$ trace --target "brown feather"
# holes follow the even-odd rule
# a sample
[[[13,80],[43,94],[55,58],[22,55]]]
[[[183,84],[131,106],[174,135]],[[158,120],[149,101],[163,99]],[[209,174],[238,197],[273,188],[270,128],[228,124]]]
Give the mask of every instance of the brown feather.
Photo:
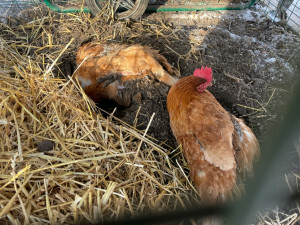
[[[237,166],[246,170],[251,170],[253,158],[258,155],[259,149],[258,143],[256,138],[252,132],[241,120],[229,115],[223,107],[218,102],[210,92],[206,90],[201,93],[197,91],[197,87],[206,81],[204,79],[193,76],[188,76],[180,80],[170,89],[167,100],[167,105],[170,118],[170,125],[177,142],[182,145],[183,154],[188,164],[192,178],[199,193],[204,202],[211,203],[218,201],[223,201],[231,197],[237,189],[236,181],[237,175]],[[238,133],[237,127],[239,127],[243,138]]]
[[[170,86],[177,82],[177,78],[171,76],[170,74],[174,74],[172,67],[163,56],[159,54],[157,50],[154,50],[149,47],[145,47],[140,45],[119,45],[115,44],[107,45],[100,45],[93,43],[89,43],[80,47],[77,56],[77,69],[74,76],[77,77],[86,94],[91,97],[94,101],[98,102],[104,99],[111,99],[122,105],[130,105],[130,99],[121,99],[120,95],[118,94],[120,90],[124,88],[123,83],[128,80],[137,79],[147,76],[152,76],[158,80]],[[111,75],[112,74],[120,74],[121,80],[112,82],[107,86],[103,85],[103,83],[97,83],[97,78]]]
[[[253,161],[258,158],[260,154],[260,150],[258,141],[254,134],[251,130],[243,121],[244,120],[239,119],[234,116],[231,116],[234,124],[235,124],[234,138],[234,142],[233,142],[236,153],[236,160],[238,164],[238,167],[241,172],[244,172],[251,173],[253,168]]]

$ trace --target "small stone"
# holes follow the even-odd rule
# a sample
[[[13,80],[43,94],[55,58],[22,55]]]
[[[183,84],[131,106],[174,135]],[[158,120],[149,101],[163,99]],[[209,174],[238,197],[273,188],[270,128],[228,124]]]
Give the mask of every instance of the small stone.
[[[135,103],[140,104],[142,100],[142,95],[139,91],[134,97],[133,95],[133,103]]]
[[[45,152],[50,151],[54,148],[55,144],[53,141],[47,140],[45,140],[43,141],[38,144],[38,148],[37,148],[39,152]]]

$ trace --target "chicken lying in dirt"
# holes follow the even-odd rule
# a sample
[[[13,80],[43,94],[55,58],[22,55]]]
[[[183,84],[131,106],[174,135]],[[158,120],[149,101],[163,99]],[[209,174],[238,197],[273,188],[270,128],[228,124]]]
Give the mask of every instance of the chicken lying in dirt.
[[[228,113],[219,103],[215,98],[206,88],[211,84],[212,78],[212,69],[207,67],[195,70],[193,75],[181,79],[170,89],[167,99],[167,106],[170,117],[170,125],[177,142],[182,145],[183,154],[188,164],[191,176],[203,202],[209,204],[227,200],[231,198],[234,192],[238,190],[237,185],[237,171],[251,172],[253,160],[258,156],[260,151],[258,142],[252,131],[247,127],[243,121]],[[205,224],[220,224],[215,220],[209,219]]]
[[[74,76],[78,78],[80,84],[87,95],[96,102],[106,99],[109,99],[114,101],[120,105],[129,106],[135,98],[139,98],[138,93],[134,92],[134,85],[131,83],[135,80],[142,78],[146,76],[150,76],[167,85],[171,86],[179,80],[172,76],[175,73],[171,66],[163,56],[158,53],[158,51],[146,46],[136,45],[128,45],[106,44],[101,45],[93,43],[87,43],[79,48],[76,59],[78,68],[75,72]]]

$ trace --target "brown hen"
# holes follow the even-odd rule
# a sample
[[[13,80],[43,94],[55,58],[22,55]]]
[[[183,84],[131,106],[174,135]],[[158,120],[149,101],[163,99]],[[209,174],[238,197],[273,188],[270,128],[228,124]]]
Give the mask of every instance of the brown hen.
[[[212,71],[209,67],[203,68],[194,71],[193,75],[180,79],[169,91],[167,99],[167,106],[170,117],[170,125],[177,142],[182,145],[183,154],[188,164],[190,171],[190,175],[196,187],[203,202],[210,204],[229,199],[237,189],[237,171],[251,172],[253,160],[260,153],[258,141],[252,131],[247,127],[243,121],[230,114],[224,109],[210,92],[204,89],[211,84],[212,78]],[[211,218],[205,221],[205,224],[219,224],[218,220]]]
[[[73,75],[78,78],[79,82],[86,94],[96,102],[99,102],[104,99],[110,99],[121,105],[127,106],[131,104],[132,98],[131,94],[132,86],[130,88],[126,88],[125,81],[130,81],[147,76],[151,76],[163,83],[171,87],[178,79],[169,74],[175,74],[171,66],[163,56],[158,53],[158,51],[146,46],[136,45],[128,45],[106,44],[101,45],[93,43],[87,43],[79,48],[76,59],[78,68]]]

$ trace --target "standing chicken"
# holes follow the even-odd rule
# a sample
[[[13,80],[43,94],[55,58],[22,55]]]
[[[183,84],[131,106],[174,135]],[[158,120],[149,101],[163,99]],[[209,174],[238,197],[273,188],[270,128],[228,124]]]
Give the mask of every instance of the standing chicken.
[[[126,81],[132,81],[147,76],[151,76],[163,83],[171,87],[178,79],[169,75],[174,73],[172,67],[163,56],[158,53],[158,51],[145,46],[137,45],[119,45],[115,44],[105,45],[106,44],[100,45],[93,43],[87,43],[79,48],[76,59],[78,68],[75,72],[74,76],[78,78],[79,82],[86,94],[96,102],[98,102],[104,99],[110,99],[118,103],[118,104],[128,106],[131,102],[133,97],[132,92],[135,88],[126,88]]]
[[[181,79],[170,89],[167,99],[167,106],[170,117],[170,125],[177,142],[182,145],[183,154],[188,164],[192,178],[201,198],[204,203],[214,203],[225,200],[230,198],[236,189],[237,171],[251,172],[254,157],[259,155],[259,144],[253,132],[247,127],[243,121],[230,114],[222,107],[211,93],[205,89],[211,84],[212,78],[212,69],[207,67],[195,70],[193,75]],[[219,224],[217,223],[205,223],[208,224]]]

